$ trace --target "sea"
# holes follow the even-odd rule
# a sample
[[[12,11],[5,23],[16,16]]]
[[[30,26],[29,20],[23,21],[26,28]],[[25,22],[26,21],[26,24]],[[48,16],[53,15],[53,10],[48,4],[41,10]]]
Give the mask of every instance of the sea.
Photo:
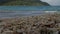
[[[51,12],[49,13],[59,12],[60,10],[60,6],[0,6],[0,18],[8,18],[15,17],[20,16],[18,17],[22,16],[26,16],[37,15],[47,13]]]

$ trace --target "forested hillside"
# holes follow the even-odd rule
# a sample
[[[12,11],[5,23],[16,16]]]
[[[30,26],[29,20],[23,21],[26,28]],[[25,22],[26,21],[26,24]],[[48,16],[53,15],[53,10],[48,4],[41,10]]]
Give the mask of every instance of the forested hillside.
[[[49,4],[45,2],[43,2],[39,0],[0,0],[0,5],[4,5],[11,6],[18,6],[16,5],[20,6],[18,5],[29,6],[49,6]]]

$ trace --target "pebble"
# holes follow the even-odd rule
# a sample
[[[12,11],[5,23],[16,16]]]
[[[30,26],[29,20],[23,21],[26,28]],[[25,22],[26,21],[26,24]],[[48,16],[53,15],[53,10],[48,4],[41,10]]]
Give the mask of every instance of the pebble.
[[[21,18],[20,17],[17,19],[17,18],[11,18],[11,19],[7,19],[5,20],[4,18],[2,21],[0,20],[0,34],[40,34],[40,31],[43,28],[43,30],[45,30],[45,28],[59,28],[60,27],[60,16],[58,14],[56,14],[57,15],[57,17],[55,15],[53,17],[52,14],[50,15],[49,14],[46,16],[46,15],[43,15],[44,16],[40,15],[40,16],[29,16],[29,17],[21,17]],[[56,20],[59,20],[55,23]],[[57,19],[57,18],[59,18]],[[59,21],[59,23],[58,22]],[[56,25],[56,24],[58,24]],[[54,18],[53,18],[54,17]],[[58,26],[57,25],[58,25]],[[52,30],[53,30],[53,29]],[[1,33],[2,32],[2,33]]]

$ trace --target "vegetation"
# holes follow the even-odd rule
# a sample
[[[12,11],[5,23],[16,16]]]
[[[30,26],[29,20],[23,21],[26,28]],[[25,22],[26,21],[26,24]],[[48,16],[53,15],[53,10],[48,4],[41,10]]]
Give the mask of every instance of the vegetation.
[[[7,0],[3,2],[0,2],[0,5],[7,5],[11,6],[14,5],[12,6],[20,5],[27,6],[25,5],[30,6],[49,6],[49,4],[45,2],[43,2],[39,0],[8,0],[10,1]]]

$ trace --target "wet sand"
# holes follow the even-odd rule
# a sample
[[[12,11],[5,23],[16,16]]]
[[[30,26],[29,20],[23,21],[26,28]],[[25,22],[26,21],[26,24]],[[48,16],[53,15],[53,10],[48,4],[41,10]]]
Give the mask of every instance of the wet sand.
[[[38,16],[16,17],[16,18],[6,18],[6,19],[0,19],[0,34],[42,34],[42,31],[44,31],[43,33],[46,33],[46,32],[49,33],[49,32],[52,33],[52,32],[49,31],[52,31],[52,30],[50,30],[49,28],[56,28],[56,30],[55,31],[57,31],[60,30],[60,14],[45,14],[45,15],[37,15]],[[54,31],[54,30],[53,31]]]

